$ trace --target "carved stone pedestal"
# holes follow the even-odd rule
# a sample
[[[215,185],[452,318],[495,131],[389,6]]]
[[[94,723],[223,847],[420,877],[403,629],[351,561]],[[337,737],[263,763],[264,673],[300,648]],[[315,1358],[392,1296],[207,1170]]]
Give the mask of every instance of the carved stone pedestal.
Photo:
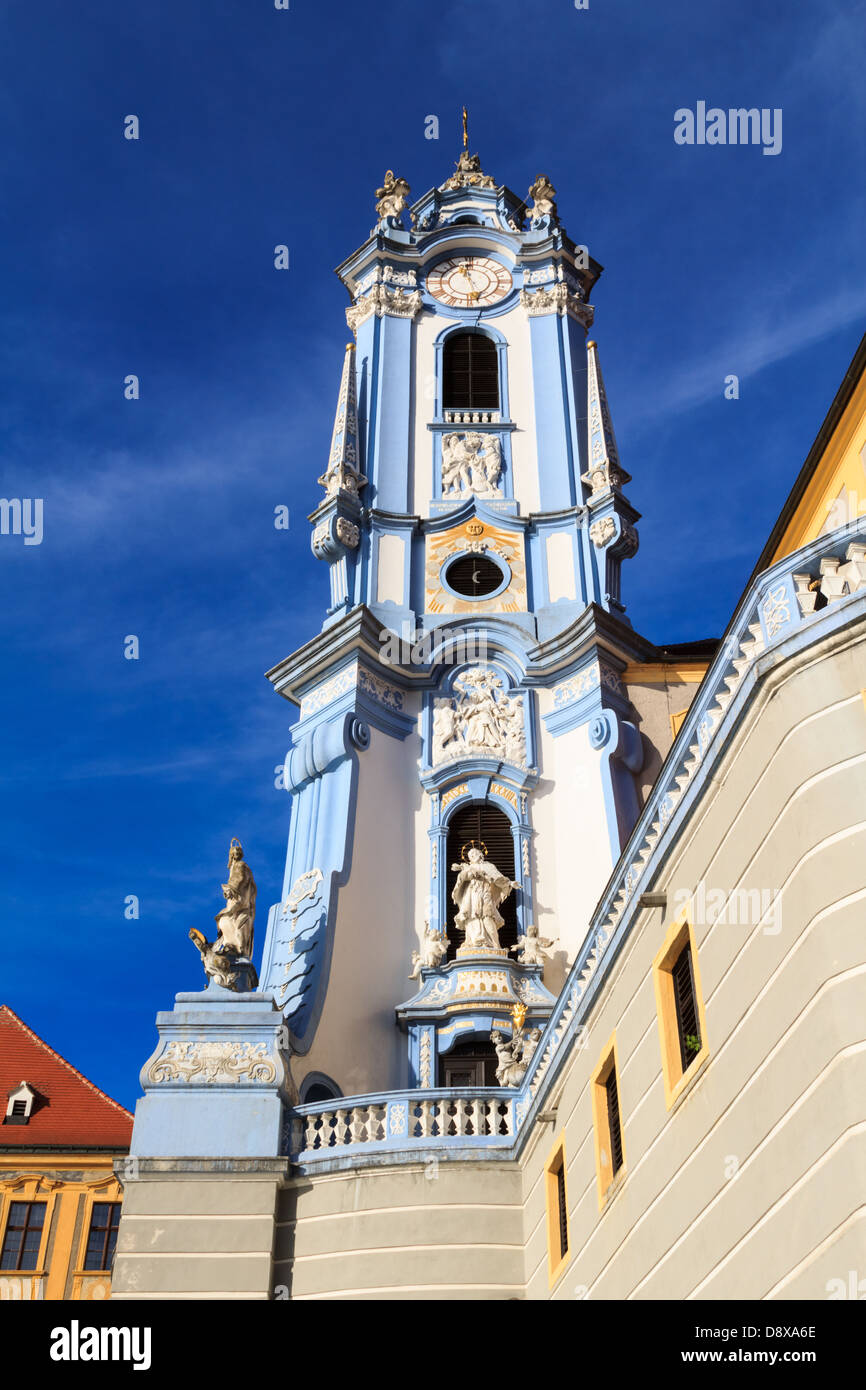
[[[125,1191],[112,1286],[112,1298],[269,1298],[271,1294],[275,1210],[279,1191],[289,1167],[283,1152],[284,1117],[295,1096],[283,1043],[282,1015],[268,995],[239,993],[212,984],[203,992],[177,994],[174,1009],[157,1014],[158,1046],[140,1073],[145,1094],[137,1104],[130,1154],[116,1166]]]
[[[280,1154],[283,1107],[291,1101],[293,1088],[282,1043],[282,1015],[267,995],[229,991],[213,984],[203,992],[177,994],[174,1010],[157,1014],[159,1044],[143,1068],[140,1080],[146,1095],[137,1103],[131,1153],[138,1156],[275,1157]]]

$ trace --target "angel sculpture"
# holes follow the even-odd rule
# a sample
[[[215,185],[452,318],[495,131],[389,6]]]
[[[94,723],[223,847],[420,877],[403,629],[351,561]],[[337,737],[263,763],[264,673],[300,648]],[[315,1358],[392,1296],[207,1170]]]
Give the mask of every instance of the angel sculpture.
[[[519,935],[515,946],[510,949],[521,953],[518,958],[518,963],[525,965],[539,966],[544,964],[544,956],[548,954],[556,939],[548,939],[540,937],[539,930],[536,924],[528,923],[525,934]]]
[[[412,970],[409,975],[410,979],[420,979],[422,969],[435,968],[439,966],[443,958],[447,955],[448,943],[444,934],[431,927],[429,921],[425,921],[425,929],[420,952],[412,951]]]
[[[497,1055],[496,1079],[501,1086],[511,1087],[520,1085],[523,1079],[542,1032],[541,1028],[535,1027],[524,1034],[522,1024],[515,1031],[510,1041],[497,1029],[492,1030],[490,1036]]]

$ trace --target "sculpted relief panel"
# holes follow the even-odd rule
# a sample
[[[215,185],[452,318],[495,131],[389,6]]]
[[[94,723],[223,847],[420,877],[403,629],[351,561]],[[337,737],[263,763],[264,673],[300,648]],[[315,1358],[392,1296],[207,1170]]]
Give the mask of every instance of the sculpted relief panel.
[[[484,498],[500,498],[504,495],[499,484],[502,467],[501,441],[498,436],[476,432],[460,433],[453,432],[444,435],[442,442],[442,495],[456,499],[472,495]]]
[[[499,758],[520,767],[526,767],[527,756],[523,698],[519,695],[510,696],[505,693],[503,679],[491,668],[478,667],[465,671],[455,682],[453,697],[434,699],[431,764],[435,766],[466,758]]]

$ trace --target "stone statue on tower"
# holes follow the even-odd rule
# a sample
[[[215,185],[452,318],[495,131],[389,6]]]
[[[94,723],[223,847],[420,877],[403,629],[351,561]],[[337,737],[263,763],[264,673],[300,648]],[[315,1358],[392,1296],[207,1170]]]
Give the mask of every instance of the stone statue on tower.
[[[452,865],[452,869],[460,872],[451,896],[458,909],[455,921],[458,928],[465,933],[464,949],[476,951],[499,951],[499,930],[505,922],[497,909],[512,890],[520,887],[519,883],[507,880],[493,864],[486,860],[484,852],[474,845],[467,853],[465,863]]]
[[[230,846],[228,864],[228,881],[221,886],[226,905],[215,917],[219,933],[212,943],[194,928],[188,933],[201,955],[206,976],[222,987],[238,991],[256,989],[257,977],[252,961],[256,892],[256,885],[251,871],[244,859],[241,843],[233,837]]]

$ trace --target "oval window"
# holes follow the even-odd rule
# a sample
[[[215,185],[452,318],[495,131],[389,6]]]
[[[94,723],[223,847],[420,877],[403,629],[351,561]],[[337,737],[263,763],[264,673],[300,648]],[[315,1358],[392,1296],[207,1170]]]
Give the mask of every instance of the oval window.
[[[491,594],[502,587],[505,577],[503,570],[491,559],[485,555],[470,554],[461,556],[450,563],[445,570],[444,577],[449,587],[456,593],[467,598],[482,598]]]

